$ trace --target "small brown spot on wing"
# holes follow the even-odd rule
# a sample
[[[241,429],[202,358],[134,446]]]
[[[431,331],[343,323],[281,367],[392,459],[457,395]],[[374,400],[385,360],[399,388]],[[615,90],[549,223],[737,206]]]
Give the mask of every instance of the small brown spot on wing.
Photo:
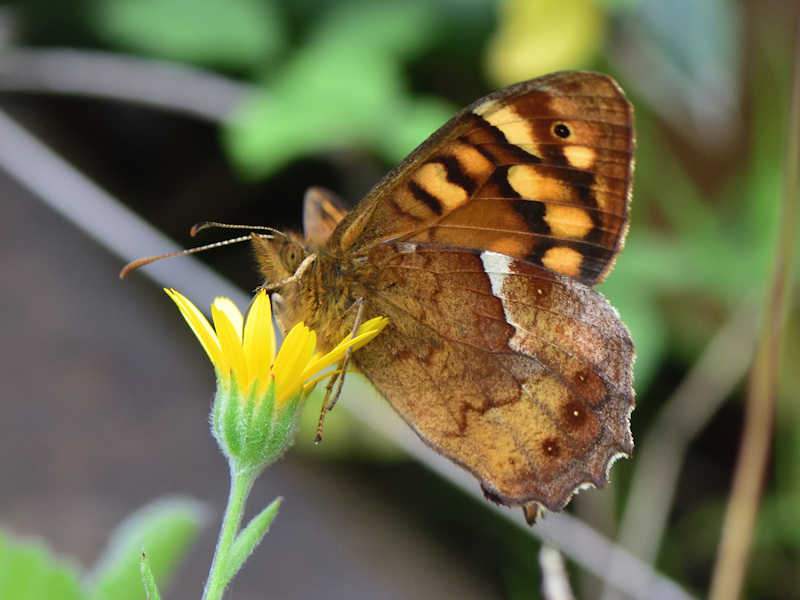
[[[542,452],[547,456],[552,458],[556,458],[560,456],[561,452],[561,447],[559,441],[555,438],[547,438],[542,442],[541,447]]]
[[[563,407],[563,423],[571,433],[574,433],[587,423],[588,416],[586,407],[579,403],[575,402],[568,402]]]

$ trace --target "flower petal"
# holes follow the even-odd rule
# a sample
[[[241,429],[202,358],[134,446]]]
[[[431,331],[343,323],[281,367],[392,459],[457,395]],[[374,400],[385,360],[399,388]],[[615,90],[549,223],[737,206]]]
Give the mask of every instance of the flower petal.
[[[269,329],[270,333],[270,346],[271,350],[270,359],[270,365],[274,364],[276,360],[277,350],[277,342],[275,328],[273,323]],[[265,292],[268,298],[272,314],[274,314],[274,311],[272,311],[272,297]]]
[[[264,388],[263,393],[267,384],[271,366],[273,361],[275,332],[272,320],[270,299],[267,293],[262,289],[257,294],[248,313],[244,328],[244,352],[247,360],[249,371],[252,375],[253,379],[258,381],[260,386]]]
[[[184,318],[194,333],[209,357],[213,365],[221,372],[227,374],[229,369],[229,365],[222,352],[218,338],[216,334],[206,318],[185,296],[174,290],[165,288],[165,291],[176,304]]]
[[[376,317],[367,321],[360,326],[353,341],[354,341],[354,350],[361,348],[375,337],[385,328],[389,321],[387,317]]]
[[[236,305],[227,297],[216,297],[213,304],[228,317],[228,319],[233,326],[238,335],[241,343],[242,337],[244,317]]]
[[[300,323],[295,325],[286,337],[277,355],[272,371],[275,377],[278,400],[282,400],[295,394],[302,383],[301,375],[312,356],[316,345],[316,334]]]
[[[307,381],[303,384],[303,388],[304,392],[309,392],[314,389],[317,383],[327,378],[331,378],[343,372],[339,369],[337,369],[332,371],[319,375]]]
[[[227,313],[219,309],[216,302],[211,307],[215,328],[222,352],[231,368],[236,378],[242,393],[246,395],[249,390],[252,380],[248,368],[241,340],[235,326],[230,320]]]
[[[366,322],[359,327],[356,337],[351,339],[349,336],[342,341],[332,350],[326,354],[314,356],[302,373],[302,380],[310,378],[316,373],[323,370],[329,366],[339,362],[344,356],[348,347],[352,346],[354,350],[359,349],[377,336],[381,332],[388,322],[388,319],[384,317],[376,317]]]

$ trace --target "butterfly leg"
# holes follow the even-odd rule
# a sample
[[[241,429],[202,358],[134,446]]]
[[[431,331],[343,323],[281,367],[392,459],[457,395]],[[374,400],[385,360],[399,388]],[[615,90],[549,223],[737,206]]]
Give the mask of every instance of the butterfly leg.
[[[544,514],[544,507],[540,504],[536,502],[530,502],[522,507],[522,508],[527,524],[531,526],[535,525],[539,519],[543,518]]]
[[[346,369],[353,352],[353,348],[351,345],[346,351],[345,355],[340,365],[340,369],[339,382],[336,391],[328,402],[325,408],[328,411],[332,410],[338,400],[342,390]],[[359,298],[356,302],[357,312],[350,338],[353,339],[356,335],[360,327],[363,315],[364,298]]]
[[[329,398],[331,397],[334,385],[339,381],[343,380],[344,375],[343,370],[345,366],[346,358],[343,358],[338,365],[334,376],[329,381],[327,385],[324,399],[321,408],[315,440],[315,443],[319,443],[322,439],[322,433],[325,417],[329,409]],[[337,388],[338,393],[339,388]]]
[[[352,355],[353,349],[351,345],[347,350],[343,358],[338,365],[338,374],[330,380],[326,388],[326,392],[324,400],[322,404],[315,441],[315,443],[319,443],[322,438],[322,433],[325,417],[328,411],[332,410],[338,400],[342,390],[347,366]],[[356,317],[350,339],[355,337],[361,324],[363,315],[364,299],[360,297],[356,302],[357,310]],[[335,392],[332,393],[333,387],[338,382]]]
[[[263,289],[268,292],[273,292],[274,290],[279,289],[289,283],[295,282],[299,281],[303,274],[304,274],[317,258],[317,254],[311,254],[302,261],[293,274],[289,277],[277,282],[262,285],[257,289]]]

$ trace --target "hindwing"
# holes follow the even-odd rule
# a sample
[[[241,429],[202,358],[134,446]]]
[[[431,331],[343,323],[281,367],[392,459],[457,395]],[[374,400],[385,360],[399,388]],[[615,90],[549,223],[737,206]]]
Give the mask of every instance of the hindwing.
[[[628,418],[633,402],[630,367],[634,350],[627,331],[602,295],[579,283],[529,263],[491,252],[406,244],[381,244],[369,255],[379,266],[367,290],[370,312],[390,318],[386,330],[366,348],[353,356],[356,366],[428,445],[474,474],[488,497],[505,505],[524,506],[535,502],[553,510],[561,510],[577,487],[587,483],[602,487],[610,461],[633,450]],[[391,293],[399,285],[404,294]]]

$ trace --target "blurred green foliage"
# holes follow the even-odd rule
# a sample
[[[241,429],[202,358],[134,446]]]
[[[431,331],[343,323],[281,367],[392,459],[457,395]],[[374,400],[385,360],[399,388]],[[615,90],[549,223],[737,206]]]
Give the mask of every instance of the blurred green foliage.
[[[249,71],[258,66],[266,65],[286,49],[287,33],[282,13],[274,3],[260,0],[205,0],[201,2],[190,0],[109,0],[93,4],[91,14],[97,33],[110,43],[128,50],[164,59],[179,61],[210,68]]]
[[[65,600],[82,599],[78,575],[73,567],[56,559],[40,544],[16,542],[5,535],[0,534],[0,597],[9,598],[22,598],[33,600],[48,600],[52,598],[61,598]]]
[[[435,15],[422,4],[390,2],[371,5],[364,9],[353,5],[334,7],[321,17],[306,34],[303,41],[282,64],[259,81],[259,91],[238,110],[224,131],[224,141],[234,163],[249,177],[265,177],[299,157],[321,152],[351,147],[369,147],[387,160],[396,162],[453,113],[452,107],[439,99],[411,96],[403,75],[403,63],[420,54],[429,43],[436,29]]]
[[[144,549],[147,553],[157,580],[164,584],[177,567],[194,541],[205,519],[205,509],[195,502],[181,499],[170,499],[155,502],[145,507],[121,523],[98,562],[89,573],[83,575],[71,561],[54,557],[43,544],[16,540],[0,531],[0,598],[10,600],[140,600],[143,596],[139,563]]]

